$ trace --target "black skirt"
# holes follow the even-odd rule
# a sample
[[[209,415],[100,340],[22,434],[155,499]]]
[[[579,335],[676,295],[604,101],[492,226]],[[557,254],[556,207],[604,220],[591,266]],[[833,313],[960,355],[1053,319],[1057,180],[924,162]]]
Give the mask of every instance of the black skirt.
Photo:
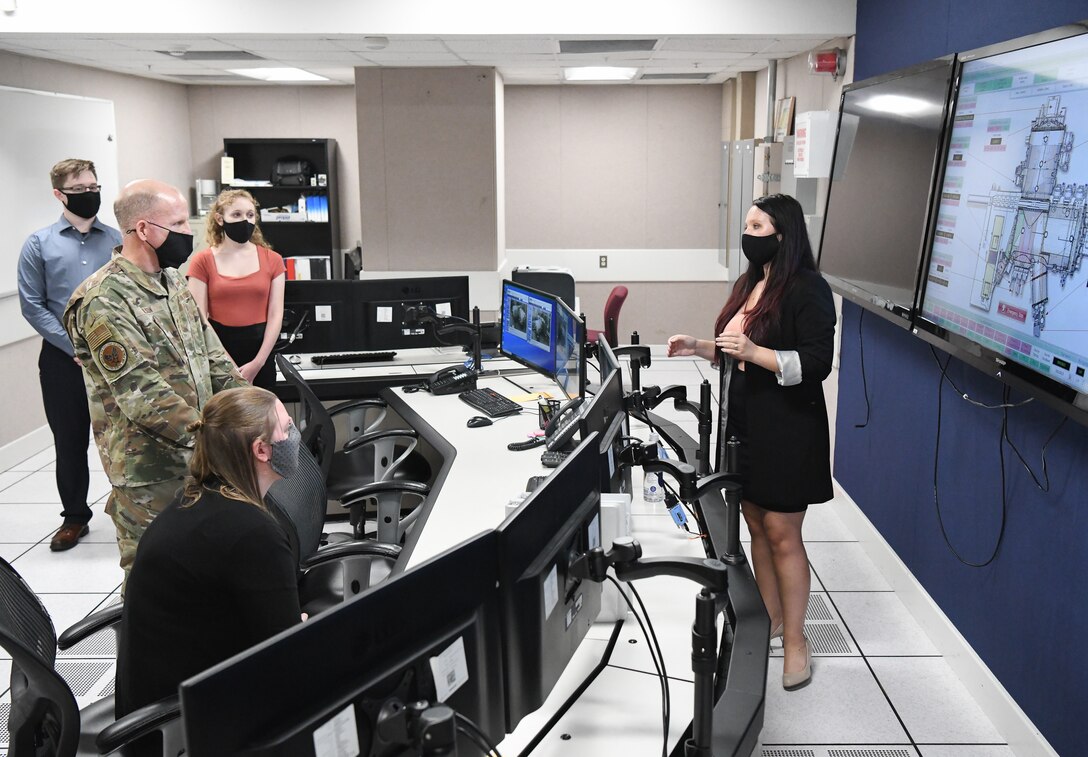
[[[262,323],[238,327],[224,325],[214,321],[209,321],[227,352],[239,367],[251,361],[257,356],[264,338],[266,325]],[[251,383],[256,386],[273,391],[275,384],[275,363],[271,354]]]

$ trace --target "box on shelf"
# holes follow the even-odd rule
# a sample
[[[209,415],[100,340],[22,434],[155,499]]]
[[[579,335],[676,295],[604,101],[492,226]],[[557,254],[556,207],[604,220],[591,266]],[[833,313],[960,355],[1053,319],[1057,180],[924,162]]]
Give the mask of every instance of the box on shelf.
[[[284,259],[286,270],[286,279],[291,280],[318,280],[331,278],[331,261],[329,256],[291,256]]]
[[[303,222],[308,220],[306,212],[287,212],[263,209],[260,211],[260,220],[263,222]]]

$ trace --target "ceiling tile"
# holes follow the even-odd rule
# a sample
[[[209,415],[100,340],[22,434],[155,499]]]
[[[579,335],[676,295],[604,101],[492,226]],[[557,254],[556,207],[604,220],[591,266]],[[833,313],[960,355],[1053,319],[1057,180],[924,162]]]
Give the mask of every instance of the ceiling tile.
[[[523,55],[557,54],[559,49],[558,42],[555,38],[508,39],[466,38],[448,38],[446,44],[450,50],[460,54],[472,53],[490,55],[516,54],[519,58]]]

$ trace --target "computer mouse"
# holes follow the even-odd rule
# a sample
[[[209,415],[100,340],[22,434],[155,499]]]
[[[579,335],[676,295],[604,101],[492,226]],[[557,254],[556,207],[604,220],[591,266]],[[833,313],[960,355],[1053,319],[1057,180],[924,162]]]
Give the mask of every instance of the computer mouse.
[[[492,425],[493,422],[490,418],[482,416],[473,416],[467,422],[467,426],[470,428],[474,428]]]

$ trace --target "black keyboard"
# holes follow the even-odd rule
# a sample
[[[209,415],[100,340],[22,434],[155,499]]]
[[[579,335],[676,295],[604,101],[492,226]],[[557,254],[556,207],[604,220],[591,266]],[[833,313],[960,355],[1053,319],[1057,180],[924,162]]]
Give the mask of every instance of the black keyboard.
[[[553,468],[557,467],[568,457],[569,453],[556,450],[548,450],[541,454],[541,464],[548,468]]]
[[[319,366],[340,365],[344,364],[391,361],[397,353],[393,351],[382,351],[380,352],[360,352],[316,354],[311,357],[313,364]]]
[[[459,393],[460,399],[489,417],[494,418],[520,413],[522,409],[520,405],[490,388],[477,388]]]

